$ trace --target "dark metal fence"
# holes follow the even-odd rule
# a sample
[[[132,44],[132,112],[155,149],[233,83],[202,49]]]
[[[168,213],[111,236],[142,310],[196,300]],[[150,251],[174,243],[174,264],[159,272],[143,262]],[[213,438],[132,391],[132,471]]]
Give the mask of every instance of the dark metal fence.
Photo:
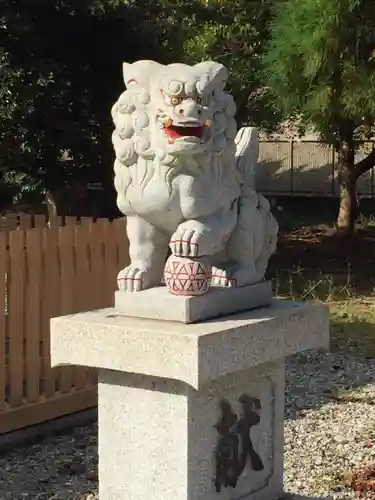
[[[294,196],[319,196],[334,197],[339,195],[339,189],[337,178],[337,156],[333,147],[322,142],[310,140],[261,140],[260,145],[259,162],[256,180],[257,189],[266,194]],[[359,178],[357,186],[359,196],[366,198],[375,198],[375,177],[374,168]],[[369,141],[362,144],[356,155],[356,162],[368,155],[375,146],[375,141]]]

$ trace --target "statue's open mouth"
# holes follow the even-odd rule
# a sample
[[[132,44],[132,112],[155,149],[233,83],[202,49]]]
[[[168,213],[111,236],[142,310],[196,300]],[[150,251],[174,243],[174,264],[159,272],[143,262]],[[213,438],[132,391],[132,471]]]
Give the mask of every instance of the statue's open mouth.
[[[181,138],[189,137],[193,137],[198,139],[202,139],[204,131],[205,125],[204,123],[198,123],[190,124],[192,123],[181,124],[177,124],[172,122],[172,120],[166,120],[163,129],[169,140],[174,142]]]

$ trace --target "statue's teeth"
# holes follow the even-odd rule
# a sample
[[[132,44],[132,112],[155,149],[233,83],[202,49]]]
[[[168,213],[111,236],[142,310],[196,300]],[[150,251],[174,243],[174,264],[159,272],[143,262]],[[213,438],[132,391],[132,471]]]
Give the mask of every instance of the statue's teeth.
[[[171,118],[167,117],[169,118],[164,119],[164,127],[168,128],[172,126],[173,122]]]

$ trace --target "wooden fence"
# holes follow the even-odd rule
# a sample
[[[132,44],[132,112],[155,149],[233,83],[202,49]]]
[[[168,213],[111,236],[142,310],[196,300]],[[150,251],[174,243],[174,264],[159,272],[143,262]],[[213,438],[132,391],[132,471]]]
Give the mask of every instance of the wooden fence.
[[[128,245],[126,237],[124,218],[111,222],[104,218],[100,220],[68,218],[63,219],[55,218],[47,227],[45,219],[28,216],[16,216],[12,218],[13,230],[9,230],[9,223],[0,234],[0,275],[3,283],[0,287],[0,300],[4,305],[0,310],[0,434],[38,423],[94,406],[97,402],[96,370],[76,367],[61,367],[50,369],[50,334],[49,321],[51,317],[109,306],[113,303],[117,272],[128,262]],[[18,223],[14,227],[14,218]]]
[[[50,227],[60,227],[68,225],[84,224],[93,223],[96,219],[88,217],[79,217],[67,216],[61,217],[59,216],[48,219],[46,215],[41,214],[15,213],[7,213],[5,214],[0,214],[0,231],[11,231],[17,229],[43,228]],[[102,220],[107,221],[107,218]]]

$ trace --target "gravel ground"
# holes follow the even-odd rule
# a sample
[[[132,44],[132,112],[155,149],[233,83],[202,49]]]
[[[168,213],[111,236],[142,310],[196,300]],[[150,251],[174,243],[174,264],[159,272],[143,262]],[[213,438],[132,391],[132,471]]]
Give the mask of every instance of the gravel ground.
[[[303,354],[289,359],[287,373],[286,415],[285,428],[285,485],[287,490],[297,493],[315,496],[325,496],[330,495],[337,500],[355,498],[354,492],[345,483],[351,473],[375,461],[375,359],[358,358],[339,355]]]
[[[349,472],[375,461],[375,359],[370,359],[314,353],[291,357],[287,364],[285,475],[286,490],[297,493],[314,496],[331,494],[337,500],[354,498],[354,493],[342,481]],[[32,446],[16,450],[0,458],[0,500],[97,500],[97,466],[96,425],[77,428],[69,433],[59,436],[50,437]]]

